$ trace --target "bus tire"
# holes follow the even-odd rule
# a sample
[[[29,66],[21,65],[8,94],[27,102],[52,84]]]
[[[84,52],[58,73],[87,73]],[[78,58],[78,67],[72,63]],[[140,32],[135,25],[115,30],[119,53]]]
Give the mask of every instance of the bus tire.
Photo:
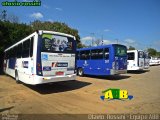
[[[78,72],[78,75],[82,77],[84,74],[83,69],[81,68],[79,68],[77,74]]]
[[[20,82],[17,70],[16,69],[15,75],[15,79],[17,84],[21,83]]]

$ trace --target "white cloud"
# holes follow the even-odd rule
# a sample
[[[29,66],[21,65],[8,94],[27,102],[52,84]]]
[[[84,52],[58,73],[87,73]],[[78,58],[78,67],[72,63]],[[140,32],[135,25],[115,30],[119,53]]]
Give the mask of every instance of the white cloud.
[[[64,9],[60,8],[56,7],[58,8],[54,8],[59,11],[64,11],[62,10]]]
[[[90,36],[88,36],[81,38],[82,45],[83,44],[84,44],[88,46],[92,44],[92,38],[94,41],[94,37]]]
[[[135,40],[128,38],[130,39],[125,39],[124,41],[130,44],[136,43],[135,42]]]
[[[36,19],[38,19],[43,18],[43,14],[39,12],[35,13],[34,13],[29,16]]]
[[[82,38],[81,37],[81,42],[86,45],[92,45],[92,40],[93,38],[93,41],[94,43],[96,39],[95,37],[92,38],[92,36],[87,36]],[[103,45],[111,44],[115,44],[117,42],[114,40],[110,40],[104,39],[103,41]],[[99,45],[102,45],[102,41],[100,41]],[[95,42],[94,45],[92,46],[96,46]]]
[[[108,32],[112,30],[109,29],[105,29],[104,32]]]
[[[84,37],[81,39],[82,41],[87,40],[92,40],[92,37],[90,36],[86,36],[88,37]]]
[[[49,19],[46,21],[53,22],[53,20],[51,19]]]

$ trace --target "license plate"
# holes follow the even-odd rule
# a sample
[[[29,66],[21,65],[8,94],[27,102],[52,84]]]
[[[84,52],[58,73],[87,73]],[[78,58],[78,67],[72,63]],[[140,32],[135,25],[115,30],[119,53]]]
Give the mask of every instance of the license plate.
[[[56,72],[56,75],[63,75],[65,73],[63,72],[59,71],[61,72]]]

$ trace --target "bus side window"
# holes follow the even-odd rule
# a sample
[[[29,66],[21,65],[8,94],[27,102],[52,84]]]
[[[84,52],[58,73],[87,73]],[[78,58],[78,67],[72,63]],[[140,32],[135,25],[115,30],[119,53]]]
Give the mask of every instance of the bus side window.
[[[30,40],[27,40],[23,42],[22,56],[24,58],[29,57],[29,52],[30,44]]]
[[[128,57],[128,60],[134,60],[134,56],[135,58],[134,53],[127,53]]]
[[[85,51],[85,55],[86,59],[90,59],[90,50],[86,50],[88,51]]]
[[[34,38],[33,36],[30,40],[30,57],[34,56],[33,55],[33,44]]]
[[[109,57],[109,48],[105,48],[104,51],[104,55],[105,59],[107,59],[108,61]]]
[[[22,52],[22,43],[20,43],[17,47],[17,58],[21,58]]]
[[[91,59],[103,59],[103,49],[94,49],[96,50],[91,50]]]
[[[84,51],[80,51],[80,58],[81,60],[85,60],[90,59],[90,51],[88,50]]]

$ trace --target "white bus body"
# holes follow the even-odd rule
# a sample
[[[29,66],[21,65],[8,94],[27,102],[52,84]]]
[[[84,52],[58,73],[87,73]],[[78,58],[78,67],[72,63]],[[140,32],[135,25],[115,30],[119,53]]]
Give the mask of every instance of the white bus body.
[[[130,50],[128,51],[127,52],[128,58],[127,63],[128,61],[127,70],[143,70],[144,68],[144,52],[141,50]]]
[[[151,66],[154,65],[159,65],[160,64],[160,60],[158,58],[154,57],[150,57],[149,65]]]
[[[15,78],[17,82],[18,81],[21,81],[27,84],[32,84],[32,85],[54,82],[71,80],[75,80],[76,75],[75,71],[75,60],[76,46],[76,42],[75,37],[67,34],[57,32],[40,30],[36,32],[35,32],[22,40],[13,45],[4,51],[5,52],[4,67],[4,72],[9,75]]]

